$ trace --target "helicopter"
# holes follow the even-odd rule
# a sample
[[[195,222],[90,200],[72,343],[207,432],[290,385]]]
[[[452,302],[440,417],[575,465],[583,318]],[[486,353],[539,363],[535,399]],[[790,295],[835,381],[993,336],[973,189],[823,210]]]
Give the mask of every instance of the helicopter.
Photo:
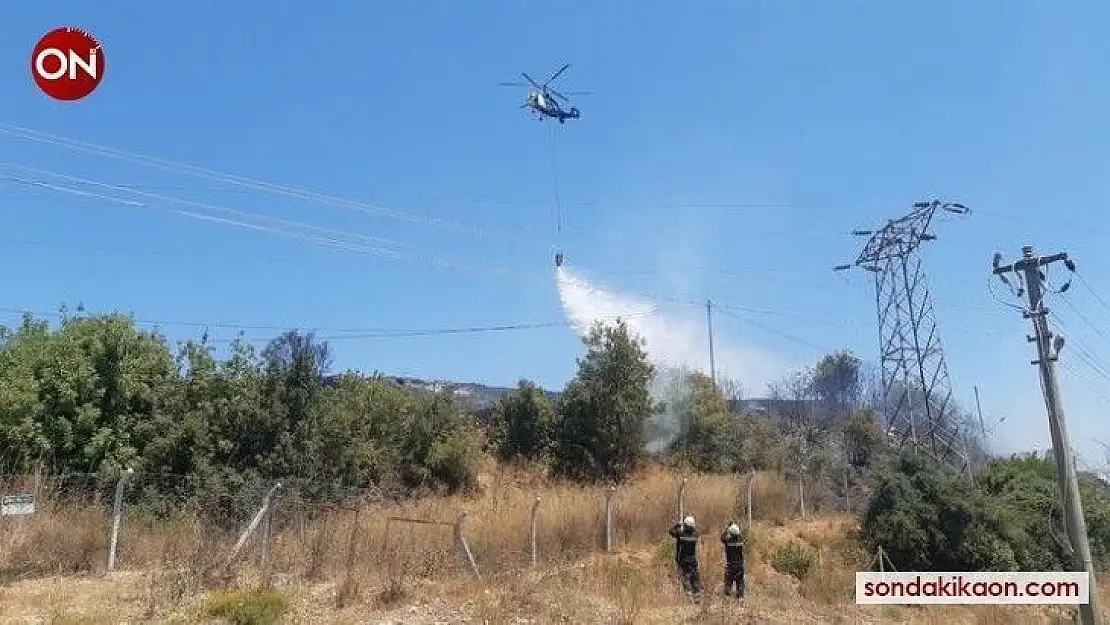
[[[529,83],[500,83],[501,86],[532,87],[520,108],[529,108],[536,113],[541,120],[546,117],[556,119],[562,124],[568,119],[580,119],[580,111],[575,107],[564,108],[560,101],[569,105],[569,98],[548,86],[571,65],[565,64],[545,81],[542,85],[537,83],[526,73],[521,74]],[[585,95],[589,92],[571,92],[571,95]]]

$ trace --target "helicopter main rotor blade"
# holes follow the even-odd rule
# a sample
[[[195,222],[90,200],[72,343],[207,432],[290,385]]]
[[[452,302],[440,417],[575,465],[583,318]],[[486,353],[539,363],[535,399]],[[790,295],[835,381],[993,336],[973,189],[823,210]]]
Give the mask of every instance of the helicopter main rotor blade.
[[[561,100],[569,103],[569,99],[565,96],[558,92],[553,89],[548,88],[548,93],[555,96]]]
[[[498,84],[500,85],[498,86],[520,87],[528,87],[528,85],[523,83],[517,83],[503,82]]]
[[[590,95],[593,93],[589,91],[575,91],[573,92],[566,92],[566,95],[571,95],[575,96],[582,95]]]
[[[549,84],[553,81],[567,69],[570,67],[570,63],[566,64],[553,74],[551,76],[544,84],[545,86]]]
[[[538,90],[542,91],[543,87],[538,84],[527,74],[522,72],[522,76],[534,87]]]

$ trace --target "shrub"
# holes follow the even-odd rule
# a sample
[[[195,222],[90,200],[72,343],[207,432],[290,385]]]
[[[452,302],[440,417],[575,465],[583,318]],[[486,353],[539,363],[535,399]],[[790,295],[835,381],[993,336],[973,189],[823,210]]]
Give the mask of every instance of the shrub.
[[[234,625],[263,625],[276,623],[289,607],[283,596],[275,591],[262,591],[231,589],[225,589],[211,592],[205,602],[204,612],[210,617],[226,619]]]
[[[791,575],[799,580],[804,580],[813,569],[815,562],[815,557],[810,551],[800,544],[795,542],[791,542],[776,547],[771,558],[772,567],[778,572]]]
[[[879,476],[875,495],[864,512],[862,527],[867,540],[873,548],[881,545],[897,570],[944,571],[1019,570],[1006,534],[1012,527],[1001,508],[991,503],[969,477],[908,453],[894,465],[893,470]]]
[[[1023,455],[991,462],[972,478],[908,455],[899,459],[892,470],[879,475],[876,493],[862,517],[863,533],[872,548],[881,545],[899,570],[970,571],[1063,570],[1070,561],[1058,538],[1063,532],[1052,460],[1034,455]],[[1081,492],[1096,568],[1105,570],[1110,546],[1110,489],[1085,475]]]
[[[535,460],[549,453],[553,445],[555,413],[543,390],[531,381],[521,380],[516,391],[505,395],[495,404],[492,415],[493,447],[498,457],[503,460],[525,459]]]

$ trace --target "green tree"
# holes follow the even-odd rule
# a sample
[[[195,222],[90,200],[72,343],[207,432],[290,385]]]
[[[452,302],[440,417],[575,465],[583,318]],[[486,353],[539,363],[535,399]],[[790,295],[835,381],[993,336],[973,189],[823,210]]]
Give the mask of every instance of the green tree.
[[[557,431],[554,468],[561,473],[582,480],[626,478],[639,465],[645,452],[645,423],[657,409],[647,390],[655,370],[647,358],[642,339],[633,337],[625,323],[620,319],[616,324],[605,326],[597,323],[584,340],[587,350],[586,355],[578,360],[578,370],[574,379],[569,382],[561,399]]]
[[[516,390],[501,397],[496,403],[493,410],[491,427],[495,453],[503,460],[526,459],[535,460],[549,453],[553,446],[555,419],[555,413],[543,390],[529,380],[520,380]]]
[[[842,350],[825,355],[813,368],[809,377],[813,395],[829,409],[838,415],[844,415],[858,404],[862,395],[862,380],[861,373],[862,361],[849,350]]]
[[[263,388],[264,409],[268,418],[256,434],[262,445],[260,456],[264,458],[262,469],[269,478],[296,476],[315,482],[320,478],[321,465],[314,460],[323,448],[319,429],[322,393],[324,386],[324,377],[331,363],[330,350],[326,342],[317,341],[312,332],[287,331],[270,342],[262,352]]]
[[[174,358],[163,336],[136,328],[130,316],[116,314],[88,317],[63,313],[62,323],[52,333],[46,323],[26,317],[18,329],[4,333],[0,356],[0,440],[19,468],[27,469],[31,462],[42,462],[47,469],[62,472],[111,472],[138,465],[145,445],[158,433],[150,424],[157,420],[180,376]]]
[[[671,451],[681,458],[683,462],[700,471],[721,472],[732,470],[734,463],[734,441],[730,435],[734,424],[734,416],[729,413],[726,400],[711,378],[703,373],[693,373],[686,376],[684,383],[689,390],[678,412],[682,425],[680,436],[672,443]]]

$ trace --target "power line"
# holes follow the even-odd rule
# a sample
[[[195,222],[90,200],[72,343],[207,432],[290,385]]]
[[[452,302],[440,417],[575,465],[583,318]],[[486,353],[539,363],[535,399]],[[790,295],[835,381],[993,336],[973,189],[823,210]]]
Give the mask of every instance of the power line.
[[[1089,283],[1082,274],[1078,272],[1074,272],[1076,276],[1086,289],[1087,288],[1100,304],[1110,312],[1110,305]]]
[[[244,331],[268,331],[281,332],[295,329],[326,333],[320,340],[347,340],[400,338],[505,332],[563,327],[573,327],[575,323],[568,320],[548,322],[527,322],[427,329],[409,329],[353,327],[342,328],[300,325],[284,325],[233,323],[187,320],[169,320],[138,317],[119,311],[95,313],[83,310],[75,313],[67,313],[70,317],[118,315],[132,320],[135,324],[157,328],[173,326]],[[743,311],[754,315],[760,312],[733,306],[725,306],[714,302],[714,307],[719,312],[769,333],[805,346],[822,351],[829,351],[826,347],[750,318],[741,316],[733,311]],[[56,318],[62,317],[63,313],[12,307],[0,307],[0,313]],[[646,311],[596,317],[596,321],[605,321],[653,316],[659,312],[656,306]],[[209,339],[215,343],[231,342],[237,339]],[[254,339],[248,342],[267,341],[271,339]]]
[[[9,124],[0,123],[0,133],[21,139],[125,161],[129,161],[162,170],[214,181],[275,195],[283,196],[345,209],[365,214],[389,217],[395,219],[453,230],[469,231],[480,236],[490,236],[488,229],[438,218],[428,215],[388,208],[362,201],[238,175],[225,173],[203,167],[118,149]],[[515,241],[518,237],[504,237]]]
[[[18,165],[7,166],[30,171],[73,182],[130,193],[155,200],[275,222],[287,227],[263,225],[186,210],[172,208],[63,186],[16,176],[0,176],[1,179],[26,185],[134,207],[158,208],[186,217],[274,234],[290,236],[351,252],[380,256],[394,260],[409,260],[436,267],[493,273],[517,273],[515,269],[502,267],[475,267],[442,260],[430,253],[417,250],[404,251],[363,243],[354,243],[327,235],[343,236],[404,247],[410,247],[389,240],[311,225],[206,203],[145,192],[100,182]]]
[[[294,236],[350,250],[370,251],[357,248],[353,244],[328,237],[311,234],[306,232],[256,224],[177,209],[165,209],[171,212],[187,217],[271,233]],[[158,206],[123,198],[96,193],[31,179],[9,175],[0,177],[1,179],[30,186],[92,199],[101,200],[132,207],[153,208],[163,208]],[[176,200],[177,203],[204,208],[215,208],[211,205],[182,200]],[[259,216],[243,211],[214,207],[218,210],[253,217]],[[393,254],[379,248],[369,248],[383,255],[393,256]],[[307,230],[316,228],[308,225],[291,222]]]
[[[716,302],[713,302],[714,309],[721,314],[751,325],[771,334],[773,334],[785,339],[807,347],[826,352],[830,350],[826,347],[777,329],[758,321],[741,316],[732,311],[737,309],[722,306]]]
[[[1068,372],[1086,380],[1092,384],[1087,388],[1110,405],[1110,396],[1100,389],[1100,381],[1092,378],[1070,363],[1065,361],[1061,361],[1062,365]]]
[[[1075,306],[1071,302],[1069,298],[1061,296],[1059,300],[1063,302],[1085,323],[1100,336],[1104,339],[1108,339],[1107,335],[1084,314]]]
[[[0,312],[23,315],[28,314],[40,317],[60,317],[67,316],[71,318],[119,316],[128,318],[136,324],[158,327],[165,326],[183,326],[203,328],[228,329],[241,331],[254,330],[286,331],[294,329],[317,332],[329,332],[334,334],[317,337],[323,340],[335,340],[408,337],[501,332],[552,328],[574,326],[572,322],[568,321],[519,323],[427,329],[349,328],[315,328],[288,326],[236,324],[213,322],[166,320],[137,318],[122,312],[94,313],[83,311],[65,314],[58,312],[53,313],[10,307],[0,307]],[[597,321],[634,318],[653,315],[657,311],[653,310],[621,315],[599,316]],[[219,340],[229,342],[235,339]]]
[[[204,167],[100,145],[81,140],[48,133],[8,123],[0,123],[0,132],[15,138],[120,160],[129,161],[154,168],[240,187],[245,189],[303,200],[373,215],[379,215],[401,220],[455,230],[469,231],[487,237],[492,232],[489,228],[438,218],[431,215],[395,209],[335,195],[218,171]],[[857,204],[843,203],[771,203],[749,202],[691,203],[668,203],[661,206],[673,209],[702,209],[734,211],[761,210],[796,210],[813,209],[836,210],[876,210],[888,208],[894,203]],[[1031,222],[1029,218],[999,211],[976,209],[978,214],[999,218]],[[512,241],[519,240],[519,233],[506,233],[497,237]],[[1098,232],[1086,226],[1081,227],[1088,232]],[[1059,226],[1059,222],[1052,220],[1053,225]]]
[[[1067,342],[1077,350],[1075,353],[1080,360],[1086,363],[1100,375],[1106,377],[1110,381],[1110,369],[1102,358],[1086,347],[1084,343],[1075,336],[1075,333],[1070,330],[1062,318],[1054,310],[1050,310],[1048,315],[1064,330],[1071,333],[1072,338]]]
[[[494,231],[487,227],[443,219],[427,214],[396,209],[336,195],[219,171],[213,169],[92,143],[87,141],[44,132],[8,123],[0,123],[0,133],[15,138],[119,160],[129,161],[157,169],[221,183],[253,191],[288,197],[367,214],[380,216],[452,230],[468,231],[484,237],[490,236]],[[847,203],[772,203],[748,202],[697,203],[662,203],[662,208],[737,211],[762,210],[876,210],[888,208],[892,203],[857,204]],[[1020,218],[1004,212],[977,209],[977,213],[997,218],[1014,219]],[[493,237],[509,241],[520,241],[519,231],[498,234]],[[519,205],[525,202],[506,200],[506,204]],[[597,205],[597,202],[583,201],[579,205]],[[497,202],[491,198],[477,198],[487,202]],[[542,202],[527,202],[533,206]]]
[[[68,182],[109,191],[128,193],[141,197],[164,202],[179,204],[250,218],[273,222],[282,226],[336,236],[353,238],[387,245],[404,246],[400,243],[382,238],[317,226],[309,224],[196,201],[158,194],[122,185],[108,183],[13,163],[0,163],[0,167],[18,170],[24,172],[54,178]],[[136,206],[146,206],[145,203],[119,199],[118,196],[109,196],[94,194],[69,187],[62,187],[44,182],[25,178],[8,177],[9,180],[59,191],[85,195],[98,199],[121,202]]]

